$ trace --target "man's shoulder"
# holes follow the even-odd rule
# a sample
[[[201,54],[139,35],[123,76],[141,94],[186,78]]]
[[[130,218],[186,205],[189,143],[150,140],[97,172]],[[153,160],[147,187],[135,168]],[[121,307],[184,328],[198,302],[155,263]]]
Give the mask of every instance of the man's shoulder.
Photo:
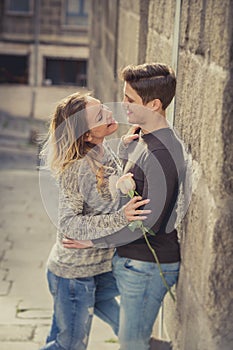
[[[175,131],[171,128],[163,128],[149,134],[145,135],[145,141],[147,145],[149,152],[156,153],[160,151],[167,151],[172,154],[183,153],[184,147],[184,145],[182,141]]]
[[[163,128],[147,134],[143,136],[144,141],[146,142],[148,146],[151,150],[154,149],[169,149],[171,145],[175,143],[180,144],[181,142],[180,140],[172,128],[168,127],[170,128]]]
[[[175,163],[176,167],[180,169],[184,167],[185,157],[185,149],[184,145],[182,141],[177,134],[172,128],[163,128],[165,129],[156,130],[155,132],[146,135],[147,143],[148,150],[147,155],[144,159],[147,163],[153,162],[153,158],[156,158],[160,163],[162,162],[165,166]]]

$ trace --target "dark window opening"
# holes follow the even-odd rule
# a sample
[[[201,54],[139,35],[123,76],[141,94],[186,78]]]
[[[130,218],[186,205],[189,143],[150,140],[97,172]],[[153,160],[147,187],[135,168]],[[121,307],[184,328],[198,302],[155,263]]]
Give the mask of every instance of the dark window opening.
[[[87,60],[81,60],[59,59],[55,59],[45,58],[45,85],[70,85],[87,86]]]
[[[16,84],[28,84],[28,56],[6,55],[0,55],[0,82],[1,84],[5,83]]]
[[[7,12],[12,13],[31,13],[32,11],[32,0],[8,0],[7,3]]]

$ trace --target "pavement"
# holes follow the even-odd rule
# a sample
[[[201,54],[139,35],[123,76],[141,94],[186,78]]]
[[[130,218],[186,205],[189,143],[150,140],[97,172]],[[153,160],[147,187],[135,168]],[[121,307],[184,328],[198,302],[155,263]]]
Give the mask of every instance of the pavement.
[[[41,121],[31,120],[24,118],[13,118],[7,115],[0,115],[0,206],[1,210],[0,219],[0,342],[0,350],[37,350],[43,345],[51,323],[52,307],[52,300],[48,290],[46,278],[46,263],[50,249],[55,240],[56,228],[47,214],[42,201],[39,184],[39,173],[37,169],[37,147],[33,142],[37,132],[41,133],[45,131],[45,126]],[[119,348],[117,341],[110,327],[94,316],[88,350],[115,350]]]

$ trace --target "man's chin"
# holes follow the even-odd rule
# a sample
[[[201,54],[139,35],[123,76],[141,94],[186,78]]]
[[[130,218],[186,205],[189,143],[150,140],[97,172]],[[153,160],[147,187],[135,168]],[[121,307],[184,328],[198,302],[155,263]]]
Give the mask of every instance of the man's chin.
[[[136,124],[136,122],[133,117],[134,116],[129,115],[128,117],[127,115],[127,120],[129,124]]]

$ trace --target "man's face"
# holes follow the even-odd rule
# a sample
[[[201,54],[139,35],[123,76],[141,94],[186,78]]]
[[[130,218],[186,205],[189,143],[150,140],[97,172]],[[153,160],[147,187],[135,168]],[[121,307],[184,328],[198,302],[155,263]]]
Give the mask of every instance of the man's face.
[[[147,105],[143,105],[143,102],[141,98],[128,82],[125,82],[124,87],[124,96],[123,100],[125,109],[126,109],[127,117],[129,123],[134,124],[144,125],[145,123],[146,116],[150,110],[150,114],[152,112],[151,111]]]

